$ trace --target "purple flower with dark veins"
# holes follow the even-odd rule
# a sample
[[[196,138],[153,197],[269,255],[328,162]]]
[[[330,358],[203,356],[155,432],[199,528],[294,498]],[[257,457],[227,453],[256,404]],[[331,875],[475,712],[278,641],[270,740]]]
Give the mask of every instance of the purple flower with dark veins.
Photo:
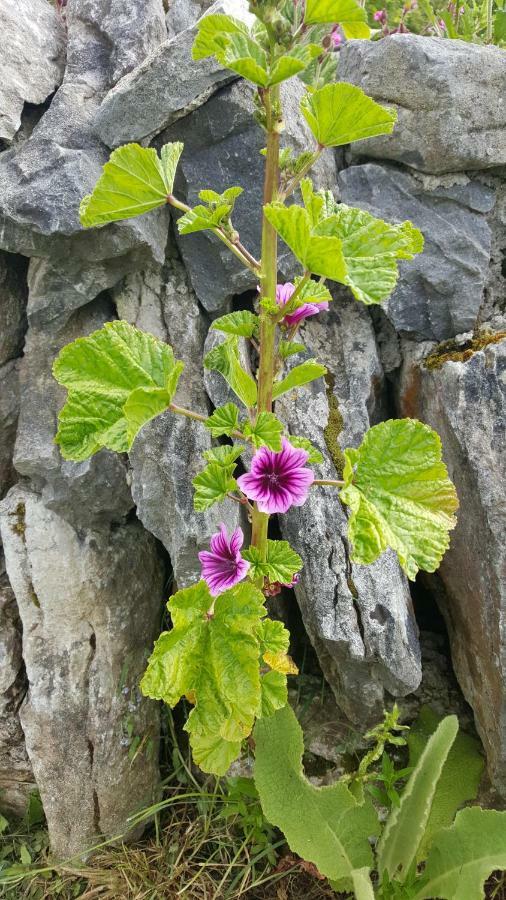
[[[294,311],[286,315],[282,320],[283,324],[290,326],[298,325],[300,322],[309,317],[317,314],[321,311],[327,311],[329,307],[327,300],[313,303],[304,303]],[[295,290],[295,284],[288,282],[286,284],[277,284],[276,295],[276,302],[280,308],[286,305],[292,296]]]
[[[240,552],[244,539],[243,531],[240,527],[236,528],[229,539],[226,527],[222,522],[219,531],[210,538],[210,551],[203,551],[198,554],[202,566],[201,573],[209,588],[211,595],[215,596],[222,592],[231,588],[245,577],[250,567],[250,563],[243,559]]]
[[[284,513],[292,506],[300,506],[306,501],[309,489],[314,480],[314,473],[305,466],[308,458],[308,452],[294,447],[283,437],[281,452],[275,452],[264,446],[257,451],[253,458],[250,472],[237,478],[237,482],[241,490],[248,498],[257,502],[258,509],[265,514]]]

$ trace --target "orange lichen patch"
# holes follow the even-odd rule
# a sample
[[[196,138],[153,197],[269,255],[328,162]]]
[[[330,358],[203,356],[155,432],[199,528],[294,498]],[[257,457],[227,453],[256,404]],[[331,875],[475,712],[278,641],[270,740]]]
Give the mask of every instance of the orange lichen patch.
[[[474,354],[492,344],[496,344],[506,338],[506,331],[494,333],[485,332],[468,341],[461,343],[453,339],[439,344],[426,358],[423,364],[425,368],[430,370],[439,369],[448,361],[465,362],[471,358]]]

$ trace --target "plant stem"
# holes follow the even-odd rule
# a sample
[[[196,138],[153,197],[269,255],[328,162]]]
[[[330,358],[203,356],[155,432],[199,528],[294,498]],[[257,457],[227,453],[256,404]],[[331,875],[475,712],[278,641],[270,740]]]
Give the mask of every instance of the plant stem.
[[[316,479],[312,482],[314,486],[327,486],[340,487],[344,486],[345,482],[343,480],[323,479]]]
[[[259,275],[260,271],[260,264],[242,244],[238,238],[232,241],[221,227],[208,229],[219,238],[242,263],[245,267],[252,271],[255,275]],[[185,213],[191,211],[191,207],[179,200],[173,195],[168,195],[167,202],[173,207]]]
[[[279,103],[279,86],[265,90],[264,97],[267,131],[267,145],[263,201],[264,205],[270,203],[277,198],[279,182],[279,144],[280,126]],[[260,316],[260,353],[258,377],[258,413],[272,411],[272,395],[274,375],[275,355],[276,322],[270,314],[263,312]],[[277,280],[277,233],[264,214],[262,222],[262,250],[261,295],[275,303]],[[265,560],[267,549],[267,539],[269,516],[259,511],[255,505],[252,516],[252,532],[251,545],[257,547],[260,552],[260,558]]]
[[[283,193],[279,199],[286,200],[297,188],[302,180],[306,176],[322,154],[324,147],[319,147],[314,152],[312,157],[303,168],[287,185]]]
[[[487,44],[492,42],[493,36],[493,0],[487,0],[486,15],[486,35],[485,40]]]

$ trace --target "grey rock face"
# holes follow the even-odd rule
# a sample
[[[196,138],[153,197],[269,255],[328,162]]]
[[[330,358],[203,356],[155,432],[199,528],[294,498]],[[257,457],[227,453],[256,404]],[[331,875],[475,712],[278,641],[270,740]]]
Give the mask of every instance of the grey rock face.
[[[200,106],[221,86],[235,79],[235,74],[221,67],[214,57],[196,62],[192,59],[192,48],[197,30],[193,22],[178,35],[160,45],[134,70],[128,74],[109,92],[98,111],[95,124],[99,136],[111,148],[130,141],[138,141],[155,136],[175,121]],[[228,13],[237,18],[247,21],[251,19],[245,0],[219,0],[208,9],[209,14]]]
[[[444,456],[460,500],[457,528],[452,532],[450,546],[438,571],[447,595],[441,601],[449,631],[454,667],[464,694],[474,711],[476,723],[486,750],[492,776],[502,793],[506,793],[506,638],[503,625],[506,607],[506,554],[504,544],[506,524],[506,498],[504,474],[506,466],[506,340],[475,353],[465,362],[447,361],[438,369],[429,370],[420,363],[421,349],[405,362],[400,389],[401,414],[418,415],[441,435]]]
[[[11,256],[0,251],[0,366],[20,353],[22,346],[26,320],[26,302],[27,298],[26,275],[26,266],[25,261],[18,257]]]
[[[141,219],[83,233],[77,216],[81,197],[93,188],[109,153],[92,131],[92,121],[101,98],[114,81],[143,58],[162,36],[160,30],[162,5],[155,0],[136,6],[137,14],[129,18],[122,0],[108,0],[105,11],[97,0],[87,0],[68,6],[68,60],[64,83],[55,96],[50,107],[25,143],[2,154],[0,161],[0,247],[29,256],[52,256],[52,265],[57,267],[59,281],[75,282],[78,288],[84,264],[123,257],[132,252],[147,262],[155,258],[162,260],[165,241],[165,213],[156,211]],[[86,299],[92,299],[102,288],[99,283],[97,291]],[[77,266],[76,278],[72,274]]]
[[[392,552],[387,552],[371,567],[352,564],[346,536],[347,520],[334,488],[312,488],[308,501],[300,508],[291,510],[280,519],[281,532],[303,558],[304,568],[296,592],[306,629],[316,650],[322,668],[340,706],[353,721],[364,723],[381,713],[385,692],[399,697],[415,689],[421,679],[420,652],[408,585]],[[293,434],[309,437],[324,455],[325,463],[316,469],[320,478],[336,478],[336,465],[344,448],[358,445],[366,429],[384,416],[383,377],[371,324],[366,310],[355,302],[336,302],[330,313],[306,325],[306,342],[310,352],[328,367],[327,383],[320,380],[300,392],[298,397],[281,398],[276,405],[277,412]]]
[[[169,7],[166,18],[167,29],[171,38],[177,34],[193,26],[196,22],[213,4],[213,0],[170,0]]]
[[[0,4],[0,32],[2,36],[2,53],[0,59],[0,139],[11,141],[21,125],[21,115],[25,102],[32,104],[41,104],[60,84],[63,76],[65,56],[65,33],[62,21],[53,7],[44,0],[18,0],[14,3],[9,0],[3,0]]]
[[[145,653],[154,638],[162,594],[164,574],[154,539],[135,522],[115,530],[108,528],[78,532],[54,513],[47,510],[38,496],[16,486],[1,505],[1,530],[9,578],[14,590],[23,627],[23,655],[30,687],[20,713],[27,749],[47,817],[54,855],[59,858],[82,853],[99,839],[126,831],[127,816],[153,800],[158,781],[157,738],[159,732],[158,707],[140,696],[138,685],[145,663]],[[143,749],[132,763],[127,754],[133,735],[143,739]]]
[[[231,528],[238,524],[237,506],[231,500],[212,508],[205,514],[194,512],[192,478],[206,465],[201,453],[212,445],[208,430],[197,423],[171,413],[166,413],[145,426],[138,435],[129,455],[132,467],[132,491],[139,517],[145,526],[160,539],[169,552],[177,586],[182,587],[198,578],[201,572],[197,552],[207,546],[210,537],[222,520]],[[178,358],[186,362],[175,400],[177,404],[205,415],[211,413],[202,381],[202,361],[205,330],[196,299],[187,282],[183,268],[178,260],[169,258],[165,267],[127,278],[122,290],[115,293],[119,314],[139,327],[149,330],[172,345]]]
[[[419,340],[444,340],[474,328],[481,304],[490,263],[491,230],[486,217],[495,204],[495,190],[478,181],[458,178],[450,185],[426,186],[416,178],[395,167],[369,163],[350,167],[339,174],[339,184],[342,200],[351,205],[356,205],[388,221],[397,222],[409,219],[422,231],[425,239],[424,251],[413,260],[400,263],[400,281],[384,309],[395,328]]]
[[[0,368],[0,499],[17,478],[12,463],[13,452],[16,435],[16,430],[19,412],[19,361],[12,360]]]
[[[398,161],[419,170],[430,173],[461,172],[506,164],[506,74],[503,51],[494,47],[480,47],[461,41],[422,37],[410,34],[390,36],[378,42],[350,41],[340,54],[339,80],[359,85],[372,99],[397,107],[398,122],[392,135],[372,138],[352,144],[352,154]]]
[[[28,332],[24,356],[20,363],[20,383],[21,405],[14,455],[14,465],[19,474],[30,478],[43,493],[44,502],[77,527],[112,521],[120,522],[133,506],[127,476],[126,464],[120,456],[105,450],[81,463],[63,461],[54,440],[57,428],[57,414],[66,397],[66,391],[58,385],[52,375],[52,364],[60,349],[66,344],[103,326],[105,322],[114,317],[113,305],[105,298],[98,298],[93,303],[76,312],[65,326],[53,334],[32,328]]]
[[[163,133],[164,141],[185,141],[185,152],[181,159],[176,180],[176,194],[191,205],[196,204],[200,189],[211,188],[220,191],[234,185],[244,187],[244,193],[238,200],[232,219],[243,243],[257,257],[260,249],[259,230],[264,162],[260,152],[265,143],[265,136],[253,120],[253,91],[245,83],[235,83],[224,88],[190,116],[177,122]],[[178,244],[194,290],[206,310],[214,312],[224,309],[234,294],[256,288],[257,278],[240,264],[227,248],[212,235],[204,232],[178,237]],[[299,112],[299,102],[304,91],[301,84],[294,81],[281,86],[286,128],[283,137],[285,144],[300,153],[312,144],[307,127]],[[335,188],[336,174],[333,154],[327,152],[314,169],[314,178],[320,187]],[[293,257],[281,245],[279,265],[281,273],[292,276],[294,271]]]
[[[26,676],[22,656],[21,637],[21,627],[15,598],[5,573],[3,555],[0,550],[0,808],[17,816],[24,815],[29,794],[36,788],[31,767],[26,753],[24,736],[19,719],[18,711],[27,690]]]

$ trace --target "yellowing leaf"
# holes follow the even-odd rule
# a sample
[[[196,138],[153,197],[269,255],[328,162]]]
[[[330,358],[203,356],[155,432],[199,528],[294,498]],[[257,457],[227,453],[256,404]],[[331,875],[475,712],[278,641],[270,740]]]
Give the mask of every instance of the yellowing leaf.
[[[119,452],[128,452],[137,433],[146,422],[166,409],[172,401],[183,366],[181,362],[175,361],[171,347],[123,321],[116,321],[107,324],[101,329],[64,347],[53,365],[53,373],[57,381],[68,389],[67,400],[59,415],[59,426],[55,440],[65,458],[79,461],[87,458],[104,447]]]
[[[173,629],[160,635],[141,683],[141,689],[146,696],[162,700],[173,707],[182,696],[190,695],[195,703],[184,729],[189,732],[194,761],[205,771],[222,776],[240,752],[242,740],[250,733],[256,716],[262,713],[264,703],[260,672],[262,623],[266,614],[263,595],[253,584],[245,582],[220,595],[213,601],[205,581],[178,592],[169,602],[168,607],[173,623]],[[278,680],[267,692],[272,702],[280,698],[281,686]]]
[[[293,660],[288,654],[282,653],[273,653],[267,650],[263,655],[263,659],[271,669],[282,674],[289,675],[297,675],[299,670]]]
[[[411,418],[384,422],[369,429],[359,449],[345,449],[344,487],[339,496],[351,509],[348,534],[353,547],[353,560],[362,564],[373,563],[383,551],[390,547],[396,551],[401,565],[410,579],[414,580],[419,569],[434,572],[449,544],[449,532],[455,525],[454,513],[458,506],[456,493],[441,457],[441,443],[438,435],[428,426]]]
[[[137,144],[127,144],[113,151],[91,195],[84,196],[80,206],[80,222],[85,227],[93,227],[143,214],[166,204],[168,196],[172,193],[176,168],[183,149],[183,143],[173,143],[163,146],[160,159],[154,148],[144,148]]]
[[[391,133],[397,118],[396,111],[385,108],[371,99],[359,87],[344,82],[329,84],[302,97],[301,110],[317,142],[322,146],[328,147],[344,145],[378,135]]]

